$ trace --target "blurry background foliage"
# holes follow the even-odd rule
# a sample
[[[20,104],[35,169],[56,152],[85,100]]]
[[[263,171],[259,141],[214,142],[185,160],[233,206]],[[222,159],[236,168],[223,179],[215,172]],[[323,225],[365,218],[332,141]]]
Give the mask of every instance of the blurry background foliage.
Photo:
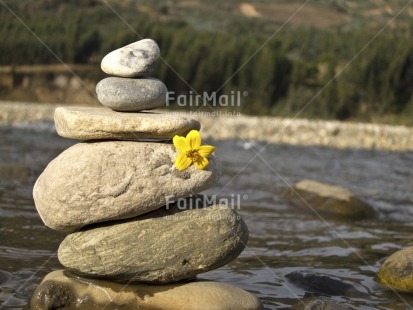
[[[232,90],[248,91],[248,96],[243,99],[240,111],[247,114],[293,116],[311,101],[299,117],[373,121],[412,124],[413,104],[413,6],[408,7],[365,49],[366,45],[408,1],[352,0],[312,0],[284,27],[285,21],[299,8],[303,1],[280,1],[260,0],[245,2],[232,0],[186,1],[147,0],[107,1],[143,38],[153,38],[160,45],[162,58],[190,85],[198,92],[212,92],[219,89],[219,94],[229,94]],[[99,0],[72,0],[68,1],[50,0],[5,0],[6,4],[66,63],[93,65],[96,81],[103,76],[98,65],[103,56],[110,51],[137,40],[137,35],[117,17],[112,10]],[[4,6],[0,5],[0,66],[59,64],[59,62]],[[189,93],[190,89],[165,62],[159,61],[153,76],[163,80],[169,89],[179,94]],[[267,44],[262,44],[281,27]],[[348,67],[348,62],[361,51]],[[339,77],[332,82],[331,78],[340,73]],[[257,54],[246,62],[258,50]]]

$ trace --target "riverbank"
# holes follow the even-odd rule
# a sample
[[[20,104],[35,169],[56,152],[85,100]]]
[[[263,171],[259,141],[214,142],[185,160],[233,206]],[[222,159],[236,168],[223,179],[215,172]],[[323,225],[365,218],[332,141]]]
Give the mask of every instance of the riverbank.
[[[393,151],[413,151],[413,127],[384,125],[380,124],[371,124],[315,120],[279,118],[275,117],[262,117],[239,115],[228,115],[214,116],[207,114],[194,114],[168,110],[162,112],[187,115],[198,120],[202,123],[202,133],[204,138],[218,140],[233,139],[262,141],[272,143],[280,143],[309,146],[313,145],[337,148],[351,148],[374,149]],[[0,125],[9,125],[27,121],[52,120],[55,107],[62,105],[38,103],[0,102]]]

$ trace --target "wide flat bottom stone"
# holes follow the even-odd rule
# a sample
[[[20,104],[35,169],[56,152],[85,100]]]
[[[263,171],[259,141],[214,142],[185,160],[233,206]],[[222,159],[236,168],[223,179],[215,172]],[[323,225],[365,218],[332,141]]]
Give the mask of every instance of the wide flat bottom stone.
[[[139,284],[127,285],[106,281],[76,277],[63,270],[58,270],[48,274],[33,294],[31,301],[31,308],[35,310],[46,309],[121,309],[135,309],[150,310],[157,309],[180,310],[229,310],[233,309],[242,310],[255,310],[262,309],[262,305],[257,297],[239,288],[226,284],[210,281],[199,281],[169,285],[151,285]]]
[[[200,130],[200,123],[193,119],[177,115],[164,114],[153,112],[117,112],[107,108],[101,107],[60,107],[55,110],[54,120],[57,132],[62,137],[74,139],[171,139],[175,135],[185,136],[191,129]]]

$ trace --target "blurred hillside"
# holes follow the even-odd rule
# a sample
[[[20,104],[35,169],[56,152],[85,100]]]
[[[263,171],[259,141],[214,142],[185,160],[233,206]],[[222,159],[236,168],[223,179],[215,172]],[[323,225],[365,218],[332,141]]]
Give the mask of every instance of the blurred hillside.
[[[104,76],[99,69],[100,59],[110,51],[144,37],[154,38],[160,46],[164,61],[160,61],[153,76],[163,80],[170,90],[184,94],[191,91],[226,94],[236,91],[248,91],[248,96],[242,98],[241,112],[251,114],[306,117],[372,121],[413,124],[413,39],[413,4],[406,6],[410,1],[388,0],[313,0],[304,5],[304,1],[282,1],[258,0],[246,2],[231,0],[190,1],[167,0],[72,0],[63,2],[58,0],[5,0],[7,7],[0,5],[0,99],[44,101],[93,101],[93,85]],[[59,60],[71,64],[70,70],[83,79],[81,84],[65,66],[61,66]]]

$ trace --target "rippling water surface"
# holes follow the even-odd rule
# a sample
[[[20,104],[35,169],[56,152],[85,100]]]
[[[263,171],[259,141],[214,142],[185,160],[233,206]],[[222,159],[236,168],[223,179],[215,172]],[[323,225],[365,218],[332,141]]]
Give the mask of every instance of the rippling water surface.
[[[379,151],[339,150],[317,147],[305,147],[281,145],[268,145],[260,152],[266,144],[249,141],[210,142],[218,147],[216,153],[223,164],[223,175],[218,184],[205,193],[217,194],[221,197],[240,197],[240,212],[249,227],[250,235],[248,246],[238,259],[225,267],[206,273],[201,277],[235,285],[254,293],[262,299],[267,309],[289,309],[303,297],[326,296],[357,309],[413,309],[413,295],[397,295],[382,288],[374,281],[375,274],[386,256],[408,245],[412,245],[413,217],[413,153],[391,153]],[[27,308],[31,293],[46,274],[61,267],[56,257],[56,251],[65,234],[52,231],[44,226],[36,212],[32,198],[32,188],[36,179],[49,161],[75,142],[57,137],[50,122],[0,128],[0,309]],[[283,198],[283,192],[292,184],[303,179],[313,179],[346,187],[371,204],[377,212],[377,217],[360,221],[347,221],[331,219],[324,221],[312,213],[299,210]]]

